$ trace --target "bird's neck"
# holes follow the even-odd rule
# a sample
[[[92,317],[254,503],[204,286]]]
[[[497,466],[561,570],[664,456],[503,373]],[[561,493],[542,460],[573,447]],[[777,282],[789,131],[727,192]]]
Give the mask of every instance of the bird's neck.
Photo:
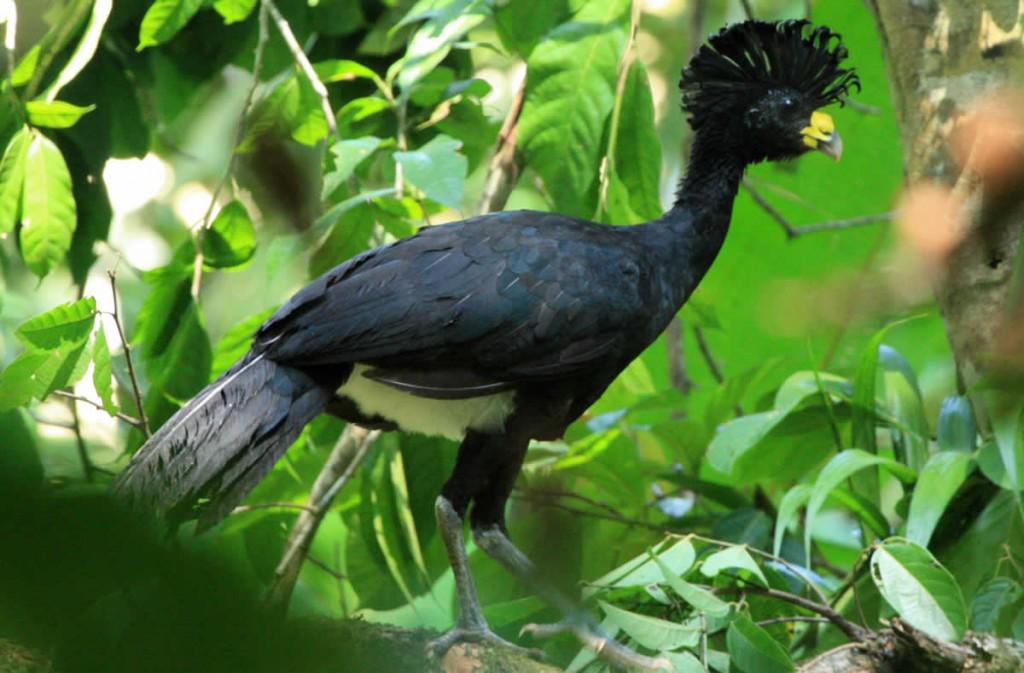
[[[663,258],[661,266],[668,274],[667,282],[671,287],[671,302],[677,309],[690,295],[709,268],[723,245],[730,222],[733,203],[747,162],[745,149],[735,142],[732,134],[705,127],[694,138],[686,173],[680,184],[673,207],[658,220],[645,226],[653,254]]]

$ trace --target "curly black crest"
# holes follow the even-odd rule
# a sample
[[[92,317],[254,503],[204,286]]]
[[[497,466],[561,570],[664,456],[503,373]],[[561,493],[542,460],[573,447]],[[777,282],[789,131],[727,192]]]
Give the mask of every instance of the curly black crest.
[[[745,104],[768,88],[789,88],[797,91],[816,108],[838,101],[854,86],[860,91],[860,82],[853,69],[840,68],[840,64],[847,56],[847,50],[841,43],[841,36],[823,26],[813,27],[807,20],[792,20],[777,22],[750,20],[723,28],[700,48],[683,71],[680,84],[683,94],[683,109],[688,113],[692,127],[698,128],[709,112],[720,112]]]

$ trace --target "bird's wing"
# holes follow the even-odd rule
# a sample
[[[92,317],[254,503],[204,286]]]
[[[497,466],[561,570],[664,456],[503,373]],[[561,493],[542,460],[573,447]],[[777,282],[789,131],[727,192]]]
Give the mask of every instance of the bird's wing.
[[[426,229],[414,237],[369,252],[335,268],[300,291],[259,330],[255,347],[275,360],[299,366],[354,362],[371,364],[370,376],[406,391],[433,397],[462,397],[496,392],[522,382],[565,377],[624,357],[632,339],[630,326],[641,322],[650,305],[649,279],[644,278],[642,254],[622,231],[551,214],[522,211],[495,214]]]

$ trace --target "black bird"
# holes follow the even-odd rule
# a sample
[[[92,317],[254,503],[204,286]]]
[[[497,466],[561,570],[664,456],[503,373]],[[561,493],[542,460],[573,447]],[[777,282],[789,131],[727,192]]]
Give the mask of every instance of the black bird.
[[[682,105],[695,134],[688,168],[671,209],[657,220],[629,227],[608,226],[552,213],[525,211],[496,213],[423,229],[410,238],[361,254],[324,274],[300,291],[258,330],[249,353],[172,417],[136,454],[113,488],[139,507],[175,519],[198,517],[202,528],[222,520],[267,473],[311,419],[326,411],[359,425],[440,435],[461,441],[455,469],[436,501],[437,520],[458,584],[460,615],[457,627],[437,642],[439,650],[462,639],[496,639],[483,618],[463,550],[462,523],[467,513],[478,545],[547,598],[571,613],[574,604],[546,587],[505,534],[504,509],[531,439],[555,439],[599,397],[616,376],[662,332],[712,264],[726,237],[734,198],[747,164],[791,158],[816,148],[838,160],[842,147],[831,118],[819,109],[838,100],[859,82],[853,71],[840,67],[847,53],[837,34],[804,21],[749,21],[724,28],[699,49],[681,75]],[[576,634],[623,664],[652,663],[624,649],[600,643],[589,621],[576,615]]]

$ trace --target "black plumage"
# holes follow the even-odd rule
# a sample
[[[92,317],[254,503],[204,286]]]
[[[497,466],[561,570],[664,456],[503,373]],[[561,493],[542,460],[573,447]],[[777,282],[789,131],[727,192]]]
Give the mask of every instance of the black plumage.
[[[461,623],[442,646],[461,638],[492,637],[480,613],[461,547],[461,519],[468,514],[480,546],[556,603],[571,611],[571,603],[550,591],[504,535],[503,510],[530,440],[557,438],[660,333],[700,282],[725,240],[737,187],[748,163],[792,157],[816,147],[837,156],[839,145],[830,118],[816,110],[858,85],[855,74],[838,66],[846,54],[836,34],[800,21],[773,23],[751,21],[721,30],[694,57],[682,76],[684,108],[696,133],[689,166],[673,207],[658,220],[630,227],[607,226],[555,214],[527,211],[497,213],[424,229],[413,237],[367,252],[329,271],[299,292],[259,329],[249,354],[169,420],[137,454],[114,488],[145,508],[179,517],[199,515],[203,527],[222,519],[267,472],[309,420],[326,411],[363,425],[431,432],[462,439],[456,468],[438,500],[438,519],[459,584]],[[624,663],[651,663],[623,649],[610,648],[604,653]],[[585,642],[594,625],[576,614],[577,632]]]

